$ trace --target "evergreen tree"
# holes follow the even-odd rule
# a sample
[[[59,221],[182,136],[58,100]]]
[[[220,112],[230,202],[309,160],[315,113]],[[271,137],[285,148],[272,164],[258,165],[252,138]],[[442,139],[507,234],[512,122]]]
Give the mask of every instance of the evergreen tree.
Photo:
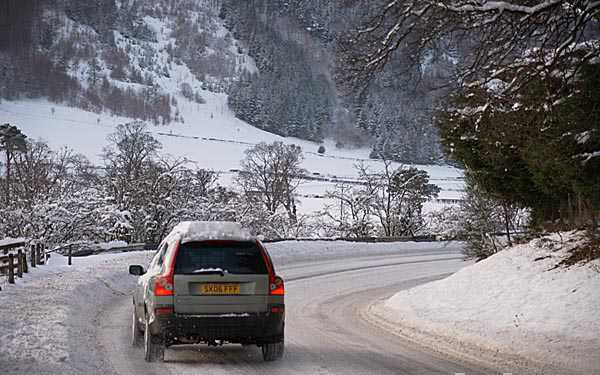
[[[11,163],[16,152],[24,152],[26,149],[26,136],[15,126],[8,124],[0,125],[0,149],[5,153],[5,201],[6,205],[11,205]]]

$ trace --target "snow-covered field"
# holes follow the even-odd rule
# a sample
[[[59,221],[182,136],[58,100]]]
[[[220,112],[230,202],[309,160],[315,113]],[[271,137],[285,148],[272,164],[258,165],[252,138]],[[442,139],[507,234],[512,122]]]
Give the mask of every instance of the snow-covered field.
[[[557,370],[549,370],[548,364],[565,370],[564,374],[600,374],[600,259],[584,265],[576,265],[569,268],[555,267],[567,254],[577,241],[578,234],[570,233],[562,236],[553,235],[511,248],[454,274],[446,279],[400,292],[389,299],[371,307],[370,315],[399,334],[431,347],[460,356],[492,362],[499,368],[504,364],[523,362],[535,373],[555,374]]]
[[[67,266],[66,258],[54,253],[48,265],[35,268],[16,284],[7,286],[0,293],[0,373],[5,374],[65,374],[65,367],[73,374],[99,373],[99,369],[92,368],[105,361],[96,347],[95,332],[101,307],[115,299],[122,299],[129,294],[135,283],[135,277],[127,275],[127,265],[132,264],[148,264],[153,252],[147,251],[74,258],[72,266]],[[437,253],[446,253],[449,257],[460,258],[458,243],[447,248],[441,244],[414,243],[367,244],[299,242],[298,241],[266,244],[278,269],[303,262],[331,259],[343,260],[350,257],[384,255],[392,256],[407,255],[406,259],[433,256]]]
[[[319,144],[294,138],[284,138],[251,126],[235,117],[228,107],[226,95],[202,90],[202,95],[206,100],[205,104],[192,103],[179,95],[178,100],[180,110],[187,122],[183,123],[174,122],[166,126],[150,126],[150,131],[162,144],[164,153],[179,157],[186,158],[199,167],[219,172],[223,184],[232,186],[232,180],[240,166],[245,150],[260,142],[280,141],[301,146],[304,152],[303,166],[309,174],[324,178],[355,179],[357,175],[355,164],[363,162],[375,171],[382,168],[382,162],[368,158],[369,148],[349,149],[337,149],[333,140],[327,140],[323,143],[327,149],[325,155],[319,155],[317,151]],[[131,119],[89,112],[40,100],[14,102],[4,101],[0,103],[0,122],[15,124],[32,140],[42,139],[55,149],[68,147],[86,156],[96,164],[102,165],[101,151],[107,144],[107,136],[112,133],[117,125],[133,121]],[[429,173],[432,182],[442,189],[440,198],[456,199],[460,197],[463,188],[462,171],[454,167],[433,165],[417,165]],[[328,181],[305,181],[299,189],[301,213],[309,213],[322,209],[327,200],[316,196],[323,196],[327,190],[332,190],[335,184]],[[435,209],[439,204],[431,203],[430,208]],[[184,81],[190,77],[182,75],[180,79]]]

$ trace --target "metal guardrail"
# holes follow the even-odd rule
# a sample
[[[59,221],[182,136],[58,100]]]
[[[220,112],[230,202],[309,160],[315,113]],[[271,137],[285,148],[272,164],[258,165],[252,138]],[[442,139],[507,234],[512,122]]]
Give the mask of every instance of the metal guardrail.
[[[440,241],[439,236],[406,236],[402,237],[343,237],[321,238],[291,238],[269,239],[262,240],[265,243],[272,243],[288,241],[340,241],[353,242],[376,243],[405,242],[431,242]]]
[[[40,241],[25,239],[19,239],[15,240],[9,240],[0,242],[0,276],[6,276],[9,284],[15,284],[16,279],[21,278],[33,268],[46,264],[52,253],[58,252],[65,253],[68,257],[68,265],[72,265],[72,257],[104,253],[114,253],[144,250],[145,244],[139,243],[105,249],[95,249],[91,248],[73,253],[74,246],[82,245],[86,245],[86,242],[76,242],[54,248],[54,249],[47,251],[45,245]]]
[[[146,250],[145,249],[146,244],[140,243],[131,244],[124,246],[118,246],[104,249],[97,246],[95,247],[86,242],[75,242],[54,248],[51,252],[59,252],[68,257],[68,265],[72,265],[72,258],[108,253],[117,253]]]

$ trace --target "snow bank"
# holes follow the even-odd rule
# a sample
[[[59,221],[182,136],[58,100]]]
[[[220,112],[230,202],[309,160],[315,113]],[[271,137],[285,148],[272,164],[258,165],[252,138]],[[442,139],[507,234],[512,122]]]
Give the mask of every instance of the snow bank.
[[[97,310],[99,306],[117,295],[127,295],[135,283],[135,277],[126,277],[127,264],[138,263],[147,264],[153,252],[135,252],[135,253],[101,255],[75,259],[73,266],[67,266],[67,258],[58,254],[53,254],[46,265],[35,267],[14,285],[6,286],[0,293],[0,373],[44,374],[49,373],[95,373],[92,368],[77,368],[86,365],[81,363],[71,363],[70,358],[75,352],[77,357],[96,356],[93,339]]]
[[[14,238],[6,237],[8,238],[0,239],[0,246],[7,246],[24,243],[28,242],[28,239],[24,238]]]
[[[574,373],[600,374],[600,260],[568,268],[554,268],[580,240],[577,233],[563,234],[563,241],[556,235],[535,240],[528,244],[518,245],[462,270],[447,278],[398,293],[388,300],[370,307],[370,315],[401,335],[442,351],[472,359],[480,359],[510,370],[519,363],[529,369],[528,373]],[[549,370],[548,365],[556,370]]]
[[[114,240],[110,241],[96,244],[93,245],[103,250],[109,250],[113,248],[120,247],[124,247],[130,245],[126,242],[121,240]]]

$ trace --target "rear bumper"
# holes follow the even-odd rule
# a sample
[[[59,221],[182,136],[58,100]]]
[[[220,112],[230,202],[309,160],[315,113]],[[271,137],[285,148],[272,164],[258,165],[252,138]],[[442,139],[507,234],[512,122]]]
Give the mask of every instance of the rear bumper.
[[[274,313],[266,312],[264,313],[229,314],[217,315],[192,315],[174,314],[157,317],[152,332],[158,334],[164,339],[167,346],[179,344],[224,341],[232,343],[261,344],[284,341],[285,312]]]

